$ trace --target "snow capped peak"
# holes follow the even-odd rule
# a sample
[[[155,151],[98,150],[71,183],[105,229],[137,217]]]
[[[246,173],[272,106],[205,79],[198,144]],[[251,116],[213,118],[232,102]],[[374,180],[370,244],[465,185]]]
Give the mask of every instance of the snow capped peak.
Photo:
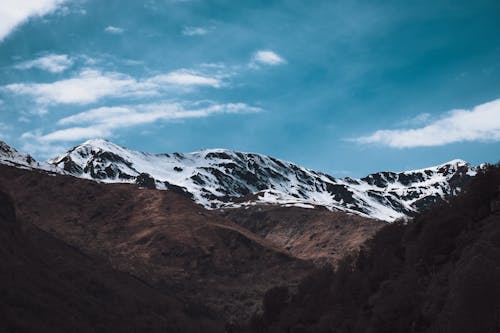
[[[466,165],[470,164],[466,161],[461,159],[456,159],[452,160],[444,164],[453,165]]]
[[[88,145],[95,146],[111,144],[114,145],[116,145],[106,139],[98,138],[93,138],[95,139],[90,139],[81,144],[82,145]]]
[[[453,168],[464,166],[470,166],[470,165],[467,161],[460,159],[453,159],[453,160],[440,164],[423,168],[419,169],[410,170],[402,171],[404,173],[412,173],[421,172],[427,170],[438,170],[449,167],[455,167]]]
[[[385,172],[375,173],[361,179],[345,178],[337,178],[268,156],[254,153],[246,153],[224,149],[206,149],[189,153],[153,154],[130,150],[103,139],[94,139],[77,146],[51,161],[52,164],[78,177],[96,180],[103,182],[127,182],[160,189],[168,189],[183,193],[207,208],[236,207],[259,204],[276,204],[290,206],[309,207],[322,206],[332,210],[340,210],[388,221],[411,215],[437,201],[441,201],[458,192],[469,177],[475,174],[475,169],[462,160],[454,160],[434,167],[397,173],[393,172]]]
[[[435,168],[437,169],[441,169],[444,167],[454,167],[454,168],[466,166],[470,166],[470,165],[467,161],[460,159],[455,159],[445,163],[432,167],[426,169],[431,169]]]
[[[94,139],[88,140],[81,144],[74,147],[73,149],[77,150],[78,149],[82,149],[83,147],[88,148],[98,149],[110,151],[122,151],[129,150],[126,148],[118,145],[112,142],[105,139],[104,139],[96,138],[98,139]]]

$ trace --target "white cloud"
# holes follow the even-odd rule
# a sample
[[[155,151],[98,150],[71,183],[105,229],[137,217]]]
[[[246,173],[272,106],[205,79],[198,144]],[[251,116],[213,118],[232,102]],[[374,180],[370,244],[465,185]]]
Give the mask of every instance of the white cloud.
[[[124,31],[124,29],[119,27],[112,26],[108,26],[103,30],[107,33],[112,34],[122,34]]]
[[[7,90],[20,95],[29,95],[35,98],[38,103],[45,104],[86,104],[94,102],[104,97],[111,96],[136,96],[152,94],[148,90],[149,86],[144,83],[138,82],[134,79],[124,74],[111,72],[106,74],[96,70],[84,70],[73,78],[58,81],[51,83],[27,83],[9,84],[3,88]]]
[[[439,146],[453,143],[471,141],[500,141],[500,99],[498,99],[487,103],[479,105],[470,110],[453,110],[445,114],[437,120],[433,121],[422,127],[413,129],[379,130],[368,136],[358,138],[353,141],[366,144],[376,143],[385,145],[396,148],[407,148],[418,147]]]
[[[203,107],[196,107],[196,105],[188,106],[178,103],[155,103],[130,106],[112,107],[102,107],[93,109],[60,119],[56,124],[60,126],[74,126],[63,129],[54,131],[47,134],[28,132],[22,135],[23,139],[35,140],[39,142],[53,142],[76,141],[97,137],[108,137],[112,135],[114,131],[119,129],[146,124],[150,124],[159,121],[166,121],[195,118],[202,118],[218,114],[255,113],[263,110],[243,103],[213,104],[213,103]]]
[[[1,0],[0,3],[0,42],[11,33],[15,28],[23,23],[31,17],[36,16],[43,16],[55,10],[59,6],[66,0]]]
[[[49,83],[17,83],[7,85],[1,88],[15,94],[32,96],[40,104],[87,104],[96,102],[101,99],[107,97],[117,98],[124,97],[139,97],[159,95],[163,91],[175,88],[188,88],[196,86],[207,86],[218,88],[222,86],[221,75],[215,75],[211,76],[193,71],[181,70],[154,76],[139,80],[122,73],[108,72],[86,69],[74,77]]]
[[[252,59],[252,63],[255,64],[274,65],[272,66],[278,65],[285,64],[286,60],[276,53],[270,50],[259,50],[254,54]]]
[[[222,83],[219,77],[212,77],[206,76],[197,72],[182,69],[180,70],[174,71],[166,74],[153,77],[149,80],[150,82],[161,83],[165,83],[174,85],[189,86],[210,86],[216,88],[221,87]]]
[[[43,136],[39,137],[38,136],[38,140],[44,142],[59,142],[76,141],[83,140],[89,138],[100,137],[104,137],[108,136],[112,133],[105,128],[95,127],[72,127],[66,129],[58,130]],[[23,138],[27,138],[24,135]]]
[[[27,69],[36,68],[48,71],[54,73],[59,73],[64,71],[73,65],[73,60],[67,55],[54,54],[50,54],[30,61],[23,62],[14,66],[18,69]]]
[[[208,34],[210,31],[209,29],[201,27],[197,27],[189,26],[187,27],[185,27],[182,31],[183,35],[190,36],[200,36]]]
[[[24,133],[21,137],[25,142],[31,146],[31,149],[24,149],[27,151],[34,153],[40,151],[35,147],[38,145],[40,146],[51,145],[56,142],[66,142],[81,141],[92,138],[103,137],[109,137],[112,133],[105,128],[87,127],[70,127],[70,128],[58,130],[43,135],[37,131]]]

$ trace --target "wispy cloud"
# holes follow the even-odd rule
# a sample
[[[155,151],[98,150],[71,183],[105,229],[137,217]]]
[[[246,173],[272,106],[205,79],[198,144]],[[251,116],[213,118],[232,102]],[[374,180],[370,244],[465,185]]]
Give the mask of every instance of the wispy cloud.
[[[31,142],[35,141],[39,143],[56,142],[63,142],[76,141],[96,137],[104,137],[109,136],[111,132],[105,128],[81,127],[73,127],[65,129],[58,130],[48,134],[42,135],[38,132],[28,132],[24,133],[21,137],[22,139],[31,141]]]
[[[59,142],[76,141],[96,137],[110,137],[116,130],[146,124],[150,124],[159,121],[166,121],[195,118],[203,118],[218,114],[256,113],[262,111],[262,109],[242,103],[217,104],[211,103],[200,108],[197,104],[191,105],[186,105],[179,103],[155,103],[129,106],[109,107],[102,107],[93,109],[60,119],[56,125],[70,127],[43,134],[38,131],[24,133],[22,139],[40,142]]]
[[[23,23],[31,17],[36,16],[43,16],[55,10],[60,5],[66,1],[64,0],[2,0],[0,3],[0,42],[12,32],[15,28]]]
[[[120,34],[124,33],[124,29],[119,27],[112,26],[108,26],[103,30],[107,33],[112,34]]]
[[[74,77],[49,83],[18,83],[6,85],[0,89],[19,95],[25,95],[33,97],[38,104],[90,104],[106,97],[116,98],[127,97],[139,97],[159,95],[163,91],[177,87],[186,88],[204,86],[218,88],[223,85],[222,76],[218,74],[211,75],[183,69],[142,79],[137,79],[123,73],[111,72],[104,72],[97,70],[85,69]]]
[[[419,128],[411,129],[379,130],[368,136],[360,137],[353,140],[363,144],[380,144],[396,148],[405,148],[420,147],[439,146],[452,143],[472,141],[500,141],[500,99],[498,99],[487,103],[479,105],[469,110],[453,110],[448,112],[438,119],[429,123],[425,126]]]
[[[27,69],[36,68],[54,73],[59,73],[64,71],[73,65],[73,60],[68,55],[62,54],[49,54],[33,60],[23,62],[16,65],[15,68],[24,70]]]
[[[86,104],[94,102],[104,97],[111,96],[138,96],[151,94],[148,84],[136,80],[124,74],[111,72],[104,73],[97,70],[84,70],[75,77],[58,81],[51,83],[24,83],[10,84],[2,88],[16,94],[32,96],[38,103],[45,104]]]
[[[252,58],[251,64],[256,65],[256,64],[271,65],[273,66],[285,64],[286,60],[282,57],[273,51],[269,50],[260,50],[256,52],[255,53]]]
[[[218,75],[210,77],[202,74],[198,72],[184,69],[180,69],[166,74],[155,76],[149,79],[149,82],[156,83],[165,83],[174,85],[187,86],[210,86],[216,88],[222,87],[222,82],[220,76]]]
[[[182,30],[182,34],[188,36],[200,36],[208,34],[212,29],[211,28],[197,27],[191,26],[187,26]]]

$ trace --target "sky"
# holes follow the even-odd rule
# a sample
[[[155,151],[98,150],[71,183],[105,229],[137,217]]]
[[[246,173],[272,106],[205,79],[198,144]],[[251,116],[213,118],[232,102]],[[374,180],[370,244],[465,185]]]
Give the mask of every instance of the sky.
[[[40,160],[51,158],[88,139],[103,138],[132,149],[155,153],[186,152],[209,148],[221,148],[266,154],[340,177],[360,177],[372,172],[417,169],[459,158],[474,164],[499,162],[500,158],[500,3],[496,0],[377,1],[335,0],[322,1],[224,0],[1,0],[0,5],[0,139]]]

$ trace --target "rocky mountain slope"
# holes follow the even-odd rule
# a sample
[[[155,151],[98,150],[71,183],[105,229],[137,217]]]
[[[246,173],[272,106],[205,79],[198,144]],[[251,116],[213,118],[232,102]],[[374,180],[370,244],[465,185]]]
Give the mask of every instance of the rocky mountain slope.
[[[461,160],[454,160],[444,164],[419,170],[400,172],[385,172],[375,173],[361,179],[345,178],[335,178],[327,174],[307,169],[292,163],[259,154],[237,152],[221,149],[211,149],[191,153],[151,154],[130,150],[107,141],[98,139],[88,141],[51,160],[50,164],[74,176],[110,183],[122,182],[138,184],[145,187],[174,190],[190,197],[207,208],[230,208],[263,204],[274,204],[307,208],[322,206],[334,211],[343,211],[381,220],[390,221],[407,216],[412,216],[417,212],[458,193],[466,181],[476,173],[476,168]]]

